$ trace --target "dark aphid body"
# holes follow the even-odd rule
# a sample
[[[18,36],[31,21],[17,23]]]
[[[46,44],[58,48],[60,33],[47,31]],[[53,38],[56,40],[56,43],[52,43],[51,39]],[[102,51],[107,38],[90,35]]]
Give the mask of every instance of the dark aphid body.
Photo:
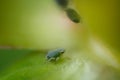
[[[65,51],[65,49],[61,48],[57,49],[56,49],[48,52],[48,55],[47,53],[46,58],[48,61],[55,60],[61,56]]]
[[[66,13],[70,20],[76,23],[80,23],[80,16],[79,15],[74,9],[68,8],[67,10],[66,8]]]
[[[56,0],[57,3],[60,7],[65,8],[68,6],[69,2],[69,0]]]

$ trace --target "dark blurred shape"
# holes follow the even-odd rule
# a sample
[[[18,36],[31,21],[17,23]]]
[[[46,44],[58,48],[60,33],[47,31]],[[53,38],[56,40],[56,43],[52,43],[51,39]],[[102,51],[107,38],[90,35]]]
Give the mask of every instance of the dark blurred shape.
[[[66,13],[70,20],[76,23],[80,23],[80,16],[79,15],[74,9],[68,8],[67,10],[66,8]]]
[[[56,0],[57,3],[60,7],[65,8],[68,6],[69,2],[69,0]]]

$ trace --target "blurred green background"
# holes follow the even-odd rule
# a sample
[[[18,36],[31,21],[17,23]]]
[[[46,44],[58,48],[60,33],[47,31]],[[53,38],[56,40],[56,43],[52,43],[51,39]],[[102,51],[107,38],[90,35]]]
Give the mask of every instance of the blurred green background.
[[[120,53],[119,55],[120,49],[120,45],[119,40],[120,42],[119,33],[120,35],[119,20],[120,16],[119,15],[119,1],[117,0],[78,0],[69,0],[71,1],[69,5],[70,8],[74,8],[80,15],[82,19],[82,23],[76,24],[71,21],[66,15],[64,10],[63,10],[56,4],[55,0],[43,0],[45,1],[37,0],[2,0],[0,3],[1,17],[0,22],[0,80],[57,80],[120,80]],[[61,48],[59,47],[65,48],[66,52],[61,59],[56,62],[52,63],[46,63],[45,58],[47,51],[56,48]]]
[[[120,16],[120,12],[119,7],[120,1],[118,0],[96,0],[98,1],[94,0],[73,0],[77,9],[80,13],[82,17],[84,20],[85,25],[87,25],[87,28],[90,34],[96,39],[102,42],[105,47],[106,45],[109,49],[109,50],[113,51],[113,55],[118,56],[119,59],[120,55],[120,41],[119,43],[120,39],[119,35],[120,33],[119,20]]]

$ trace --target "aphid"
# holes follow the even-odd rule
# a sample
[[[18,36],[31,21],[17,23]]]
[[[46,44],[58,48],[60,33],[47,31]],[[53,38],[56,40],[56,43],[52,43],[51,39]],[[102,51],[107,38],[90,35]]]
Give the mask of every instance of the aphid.
[[[58,57],[59,58],[65,51],[65,49],[61,48],[57,49],[56,49],[48,52],[46,56],[46,59],[49,61],[56,61]]]
[[[79,15],[74,9],[68,8],[67,10],[66,8],[66,13],[70,20],[76,23],[80,23],[80,16]]]
[[[57,3],[60,7],[65,8],[68,6],[69,2],[69,0],[56,0]]]

